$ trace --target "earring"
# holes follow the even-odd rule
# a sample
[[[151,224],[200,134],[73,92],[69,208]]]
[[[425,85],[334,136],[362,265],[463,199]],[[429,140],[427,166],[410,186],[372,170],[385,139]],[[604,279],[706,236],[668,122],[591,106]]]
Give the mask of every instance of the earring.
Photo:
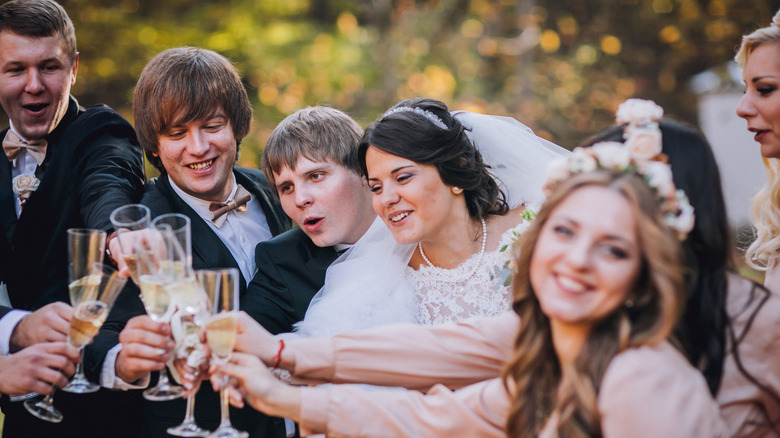
[[[456,186],[453,186],[451,189],[454,194],[457,195],[463,192],[463,189]]]
[[[634,304],[633,300],[629,299],[628,299],[624,302],[624,306],[627,308],[631,308],[635,305]]]

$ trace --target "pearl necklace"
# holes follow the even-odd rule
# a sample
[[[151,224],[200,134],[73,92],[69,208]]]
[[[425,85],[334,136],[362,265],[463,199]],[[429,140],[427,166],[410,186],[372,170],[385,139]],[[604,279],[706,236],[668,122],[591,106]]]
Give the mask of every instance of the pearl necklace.
[[[481,264],[485,251],[486,247],[487,235],[487,229],[485,220],[480,218],[482,229],[482,237],[481,248],[479,254],[479,260],[476,265],[473,272],[465,279],[458,282],[461,287],[472,278],[475,276]],[[418,247],[420,254],[428,266],[434,268],[439,268],[432,263],[426,256],[422,247],[422,242],[418,242]]]

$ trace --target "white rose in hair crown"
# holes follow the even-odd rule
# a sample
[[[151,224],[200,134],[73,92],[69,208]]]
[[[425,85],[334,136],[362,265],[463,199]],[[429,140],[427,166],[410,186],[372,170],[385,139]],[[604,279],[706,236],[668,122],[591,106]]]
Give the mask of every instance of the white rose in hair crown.
[[[694,226],[694,212],[684,192],[675,188],[667,158],[662,152],[662,139],[659,122],[663,114],[663,109],[652,101],[639,99],[629,99],[617,107],[616,122],[620,125],[626,124],[624,131],[625,143],[604,142],[588,147],[579,147],[574,149],[572,155],[558,159],[550,164],[544,191],[549,196],[552,190],[562,181],[575,174],[601,169],[637,174],[654,190],[659,199],[659,204],[666,217],[667,224],[678,232],[679,238],[684,239]]]

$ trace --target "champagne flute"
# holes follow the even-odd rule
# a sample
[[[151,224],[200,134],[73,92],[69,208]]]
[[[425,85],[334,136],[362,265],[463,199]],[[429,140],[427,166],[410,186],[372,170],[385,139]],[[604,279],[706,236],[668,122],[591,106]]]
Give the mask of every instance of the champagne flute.
[[[168,249],[160,231],[154,230],[136,242],[135,253],[137,257],[137,266],[141,298],[147,313],[153,321],[168,323],[175,308],[168,292],[165,287],[167,283],[167,276],[163,273],[167,269],[163,267],[168,258]],[[167,369],[163,368],[160,372],[157,385],[144,391],[143,395],[146,399],[154,401],[164,401],[183,397],[184,389],[178,386],[171,385],[167,373]]]
[[[200,381],[198,377],[200,371],[201,359],[207,361],[207,357],[201,358],[202,351],[200,347],[204,347],[199,342],[199,326],[203,325],[211,310],[211,302],[220,280],[219,271],[211,270],[196,270],[197,283],[203,294],[209,298],[202,303],[197,313],[188,315],[182,317],[182,330],[185,336],[193,336],[192,342],[182,341],[183,350],[190,348],[190,352],[182,351],[181,357],[177,356],[174,360],[186,362],[187,367],[194,370],[196,385],[187,400],[184,419],[180,425],[166,429],[167,433],[174,436],[191,437],[205,437],[209,435],[209,431],[202,429],[196,424],[194,414],[194,406],[196,394],[200,387]],[[198,341],[197,347],[192,344]]]
[[[84,299],[92,299],[97,291],[97,287],[100,283],[100,276],[90,275],[94,262],[102,263],[105,252],[106,233],[102,230],[73,228],[67,230],[69,263],[69,292],[71,304],[75,310]],[[89,393],[98,391],[100,386],[87,380],[83,371],[84,348],[79,347],[82,360],[77,366],[76,373],[63,390],[72,393]]]
[[[216,270],[219,276],[219,281],[214,289],[212,315],[206,326],[206,336],[208,345],[211,351],[214,362],[218,364],[226,364],[232,354],[237,335],[237,316],[239,292],[239,271],[234,268]],[[226,388],[228,381],[227,376],[220,374],[220,385],[221,419],[219,427],[208,437],[213,438],[248,438],[248,433],[239,431],[232,426],[229,417],[229,396]]]
[[[146,206],[139,204],[130,204],[118,208],[113,211],[110,216],[111,223],[114,227],[119,245],[124,261],[127,265],[131,276],[136,285],[138,285],[137,257],[134,250],[133,240],[132,235],[136,232],[150,228],[150,211]]]
[[[173,213],[159,216],[152,222],[152,226],[161,232],[168,248],[168,256],[163,265],[163,274],[166,278],[166,288],[177,307],[182,311],[191,314],[197,314],[206,299],[205,295],[198,286],[192,266],[190,219],[185,215]]]
[[[73,346],[81,349],[91,341],[105,321],[117,297],[126,283],[126,279],[120,277],[114,268],[95,261],[89,274],[91,284],[95,284],[85,295],[74,311],[67,341]],[[62,421],[63,416],[53,405],[53,397],[54,391],[40,400],[28,400],[24,402],[24,406],[32,415],[49,422],[58,423]]]

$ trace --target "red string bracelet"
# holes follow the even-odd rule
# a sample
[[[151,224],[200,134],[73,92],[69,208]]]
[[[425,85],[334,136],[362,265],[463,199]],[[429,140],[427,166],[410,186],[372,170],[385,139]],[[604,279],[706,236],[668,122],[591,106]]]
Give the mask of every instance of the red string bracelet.
[[[283,339],[279,339],[279,347],[278,351],[274,357],[271,360],[272,369],[274,370],[278,369],[281,364],[283,364],[287,365],[287,363],[283,362],[282,359],[282,353],[285,347],[285,343],[284,343]]]

